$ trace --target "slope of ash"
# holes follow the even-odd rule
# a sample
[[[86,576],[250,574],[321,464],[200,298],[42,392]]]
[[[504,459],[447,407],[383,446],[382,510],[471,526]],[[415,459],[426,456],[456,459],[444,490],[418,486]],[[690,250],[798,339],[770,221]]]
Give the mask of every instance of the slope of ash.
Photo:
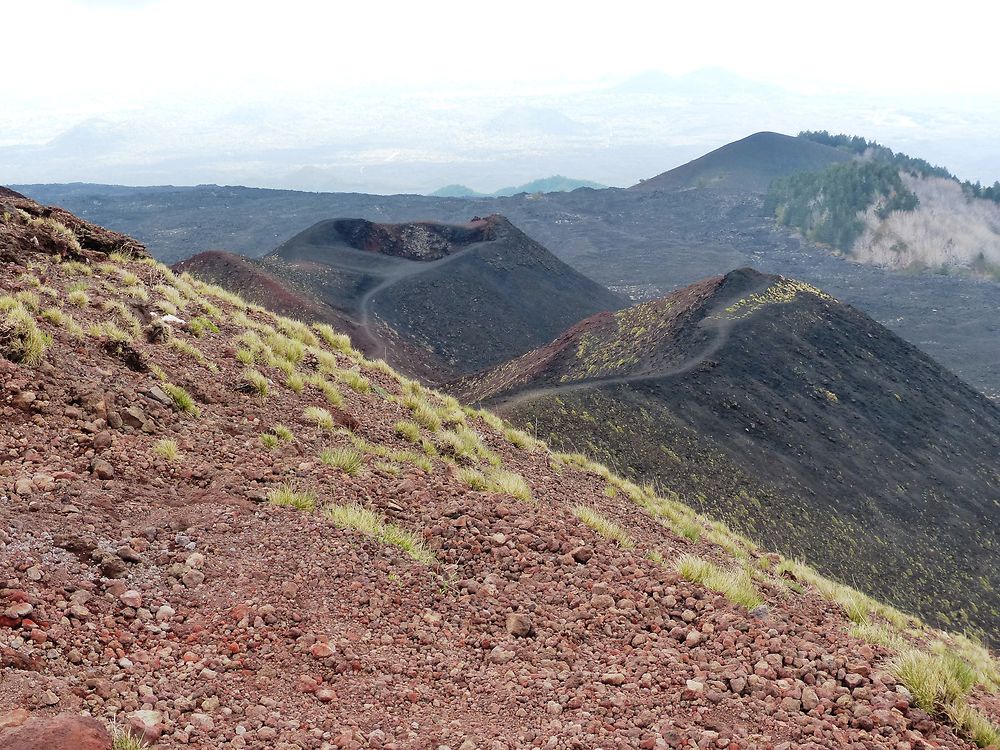
[[[549,345],[456,385],[455,392],[465,400],[489,403],[565,450],[584,449],[639,482],[654,481],[755,539],[790,555],[801,555],[837,577],[932,621],[1000,636],[1000,575],[997,570],[1000,479],[995,458],[1000,450],[1000,408],[930,358],[859,311],[802,282],[742,269],[698,283],[662,299],[583,321]]]
[[[142,734],[161,748],[672,748],[970,748],[975,718],[998,714],[989,693],[991,657],[967,641],[922,629],[891,610],[859,596],[853,613],[895,635],[888,646],[865,642],[830,592],[845,590],[720,528],[715,542],[676,535],[666,519],[694,514],[579,457],[556,454],[484,412],[467,409],[360,356],[334,331],[279,318],[226,292],[152,262],[140,248],[65,216],[45,223],[43,208],[6,194],[0,200],[0,354],[0,570],[0,728],[60,713],[87,713]],[[918,649],[934,640],[974,676],[948,704],[966,712],[949,720],[935,698],[905,688],[889,657],[944,659]]]

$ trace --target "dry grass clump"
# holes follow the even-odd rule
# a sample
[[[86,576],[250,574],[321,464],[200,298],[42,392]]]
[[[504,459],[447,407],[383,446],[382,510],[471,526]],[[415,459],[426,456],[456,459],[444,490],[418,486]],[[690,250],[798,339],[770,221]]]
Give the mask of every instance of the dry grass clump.
[[[104,311],[110,314],[109,322],[113,322],[121,328],[129,333],[132,339],[138,338],[142,332],[142,327],[138,319],[121,301],[105,300],[101,306]]]
[[[310,406],[305,409],[302,416],[308,421],[313,423],[321,429],[327,430],[331,431],[335,429],[335,422],[331,413],[322,407]]]
[[[328,346],[337,351],[350,355],[354,353],[350,338],[346,335],[337,333],[332,327],[326,324],[314,324],[312,328]]]
[[[269,382],[265,376],[251,367],[243,371],[243,380],[247,387],[261,399],[266,399],[269,394]]]
[[[371,382],[356,370],[346,370],[338,369],[329,373],[344,383],[353,390],[359,393],[366,393],[371,391]]]
[[[323,509],[322,514],[339,528],[356,530],[382,543],[397,546],[413,559],[426,565],[432,565],[435,561],[434,554],[426,545],[420,536],[398,525],[386,522],[384,518],[373,511],[358,504],[349,505],[330,505]]]
[[[415,444],[419,442],[421,437],[420,426],[413,421],[399,421],[394,424],[394,432],[399,436],[411,443]]]
[[[488,472],[487,476],[492,486],[493,491],[516,498],[524,502],[533,502],[533,495],[529,484],[521,475],[511,471],[494,468]]]
[[[173,286],[164,284],[154,286],[154,292],[161,295],[163,298],[177,309],[183,309],[187,301],[178,289]]]
[[[408,394],[404,396],[402,404],[406,408],[411,412],[414,421],[424,428],[432,432],[438,432],[442,427],[442,422],[436,410],[421,397],[413,394]]]
[[[117,716],[111,720],[109,727],[109,733],[111,737],[112,745],[112,750],[148,750],[149,746],[144,741],[137,737],[125,726],[118,723]]]
[[[906,647],[906,643],[896,630],[884,624],[866,622],[852,624],[849,631],[854,637],[869,643],[881,646],[892,651],[898,651]]]
[[[89,307],[90,299],[87,293],[82,290],[74,290],[69,292],[67,298],[67,302],[74,307],[83,308]]]
[[[66,273],[70,275],[93,276],[93,269],[84,263],[77,261],[68,261],[60,264],[60,268]]]
[[[179,455],[179,449],[175,440],[163,438],[155,443],[153,449],[156,454],[168,461],[174,461],[178,459]]]
[[[186,340],[176,337],[171,337],[168,342],[169,347],[176,351],[194,360],[199,364],[214,372],[218,372],[218,367],[212,362],[207,359],[201,350]]]
[[[328,381],[320,374],[315,373],[306,380],[309,384],[317,388],[323,393],[324,397],[329,404],[335,407],[341,407],[344,402],[344,397],[336,385]]]
[[[304,390],[306,382],[303,376],[295,371],[287,374],[285,385],[296,394],[300,393]]]
[[[276,321],[279,329],[287,336],[296,340],[305,346],[316,346],[320,341],[307,324],[294,319],[282,316],[276,316]]]
[[[42,361],[45,349],[48,344],[48,339],[39,328],[34,317],[19,300],[9,297],[0,298],[0,310],[4,313],[0,323],[0,352],[9,360],[29,366],[36,366]]]
[[[188,320],[187,327],[191,334],[198,338],[211,334],[216,334],[220,333],[220,329],[209,317],[199,316]]]
[[[578,519],[602,536],[615,541],[622,549],[631,549],[635,547],[635,543],[625,529],[593,508],[583,505],[579,505],[574,508],[574,513]]]
[[[517,473],[501,469],[495,467],[484,473],[476,469],[467,467],[459,469],[457,475],[459,480],[473,490],[485,492],[493,492],[509,496],[530,503],[534,501],[531,487],[523,477]]]
[[[724,595],[728,599],[751,610],[763,604],[763,600],[757,591],[748,572],[745,568],[735,566],[723,569],[708,561],[693,555],[683,555],[677,561],[676,568],[682,577]]]
[[[460,426],[453,430],[441,430],[437,436],[438,446],[442,453],[448,455],[460,461],[474,462],[482,460],[497,466],[501,462],[496,455],[488,449],[479,434],[466,426]]]
[[[525,451],[532,452],[546,446],[543,442],[535,438],[526,432],[508,425],[506,425],[501,428],[502,435],[514,446]]]
[[[193,397],[182,387],[171,383],[163,383],[163,389],[171,398],[175,406],[179,411],[194,416],[199,416],[200,410]]]
[[[270,490],[267,496],[268,502],[281,507],[291,507],[298,510],[311,511],[315,509],[317,502],[315,495],[312,492],[306,491],[295,490],[291,485],[285,484]]]
[[[364,465],[364,455],[359,451],[352,448],[341,447],[333,449],[324,449],[320,454],[320,460],[325,464],[343,471],[351,476],[357,475],[360,470]]]

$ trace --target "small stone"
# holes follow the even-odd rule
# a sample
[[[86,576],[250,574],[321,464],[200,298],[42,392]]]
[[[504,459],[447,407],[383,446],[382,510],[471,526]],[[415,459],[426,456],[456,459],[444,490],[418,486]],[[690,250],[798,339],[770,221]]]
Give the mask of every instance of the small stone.
[[[531,618],[525,614],[517,613],[509,614],[506,621],[506,628],[508,633],[515,637],[523,638],[531,635],[533,628]]]
[[[40,697],[41,703],[46,706],[52,706],[57,705],[60,701],[59,697],[51,690],[46,690]]]
[[[624,674],[620,673],[604,673],[601,677],[601,683],[617,686],[624,684],[626,678]]]
[[[207,698],[202,702],[201,707],[203,711],[210,713],[218,709],[220,705],[220,699],[216,696],[212,696]]]
[[[814,688],[810,686],[806,686],[802,691],[801,701],[803,709],[808,712],[817,707],[820,703],[819,697]]]
[[[133,590],[128,590],[119,595],[119,600],[125,605],[132,608],[137,608],[141,606],[142,602],[142,597],[140,592]]]
[[[33,485],[30,479],[23,478],[17,480],[15,483],[15,493],[22,497],[30,496],[34,490]]]
[[[205,574],[199,570],[193,569],[189,569],[182,575],[181,579],[185,586],[192,588],[201,584],[205,579]]]
[[[117,550],[117,555],[124,561],[130,563],[138,563],[142,562],[142,558],[136,550],[129,546],[123,546]]]
[[[157,610],[155,614],[156,620],[159,622],[166,622],[173,618],[175,614],[175,610],[166,604],[162,604]]]
[[[197,712],[190,715],[190,723],[195,727],[206,732],[211,732],[215,726],[214,721],[211,716],[205,713]]]
[[[163,716],[159,711],[151,710],[138,710],[129,714],[129,727],[133,735],[138,737],[148,744],[155,744],[163,734]]]
[[[327,688],[316,690],[315,694],[318,700],[325,703],[329,703],[335,701],[338,696],[334,690]]]
[[[489,655],[489,662],[496,664],[504,664],[510,662],[516,657],[516,653],[513,651],[505,649],[502,645],[496,645],[491,651]]]
[[[570,554],[575,561],[580,564],[586,564],[593,556],[593,550],[587,546],[579,546],[572,550]]]
[[[334,655],[335,651],[333,647],[329,645],[329,643],[320,641],[313,644],[310,648],[310,652],[315,658],[322,659],[328,658]]]
[[[789,696],[782,699],[780,704],[782,709],[788,713],[793,714],[801,712],[801,703],[799,699]]]
[[[13,620],[19,620],[29,615],[34,610],[33,605],[27,602],[15,602],[6,608],[4,615]]]
[[[115,474],[114,468],[108,461],[101,459],[94,459],[92,466],[92,472],[99,480],[109,480],[114,478]]]
[[[203,554],[198,552],[194,552],[186,558],[185,563],[189,568],[196,569],[200,569],[204,566],[205,558]]]

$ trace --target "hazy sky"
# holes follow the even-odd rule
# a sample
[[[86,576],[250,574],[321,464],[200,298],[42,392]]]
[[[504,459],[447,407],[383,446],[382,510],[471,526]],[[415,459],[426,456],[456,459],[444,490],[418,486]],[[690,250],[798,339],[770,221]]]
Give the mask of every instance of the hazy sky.
[[[8,66],[0,114],[0,182],[54,181],[189,182],[193,180],[321,189],[424,190],[445,182],[471,180],[488,189],[541,176],[533,170],[573,170],[572,176],[621,184],[662,171],[700,152],[760,129],[825,128],[864,135],[950,165],[963,175],[990,181],[1000,174],[1000,148],[991,150],[1000,127],[1000,76],[995,75],[995,12],[985,3],[955,2],[926,9],[915,3],[841,1],[822,5],[800,2],[619,2],[595,4],[546,0],[387,2],[219,0],[35,0],[3,4],[4,51]],[[678,111],[664,98],[647,117],[641,101],[621,102],[603,94],[607,87],[649,70],[681,76],[705,68],[723,69],[792,91],[798,99],[772,100],[758,89],[753,105],[693,101]],[[487,131],[492,118],[510,108],[552,107],[547,128],[563,116],[582,122],[590,141],[542,137],[534,142],[517,131]],[[69,131],[57,151],[35,154],[30,150]]]
[[[930,4],[852,1],[821,4],[797,2],[619,2],[595,4],[544,0],[389,2],[313,2],[294,0],[38,0],[4,4],[4,27],[32,31],[4,35],[5,55],[23,74],[7,76],[4,87],[7,107],[123,107],[162,97],[257,97],[271,92],[306,93],[371,84],[405,84],[411,86],[561,84],[628,75],[652,68],[677,75],[708,66],[725,67],[747,76],[820,91],[829,88],[891,94],[952,93],[999,95],[1000,81],[995,69],[995,12],[985,3]]]

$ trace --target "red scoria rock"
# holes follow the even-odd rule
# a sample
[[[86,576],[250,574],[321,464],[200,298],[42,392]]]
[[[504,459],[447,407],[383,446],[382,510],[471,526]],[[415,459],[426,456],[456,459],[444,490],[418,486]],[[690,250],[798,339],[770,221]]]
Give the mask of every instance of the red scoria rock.
[[[52,717],[32,717],[19,726],[0,730],[0,747],[4,750],[111,750],[112,746],[111,738],[105,726],[99,720],[89,717],[65,714]]]

